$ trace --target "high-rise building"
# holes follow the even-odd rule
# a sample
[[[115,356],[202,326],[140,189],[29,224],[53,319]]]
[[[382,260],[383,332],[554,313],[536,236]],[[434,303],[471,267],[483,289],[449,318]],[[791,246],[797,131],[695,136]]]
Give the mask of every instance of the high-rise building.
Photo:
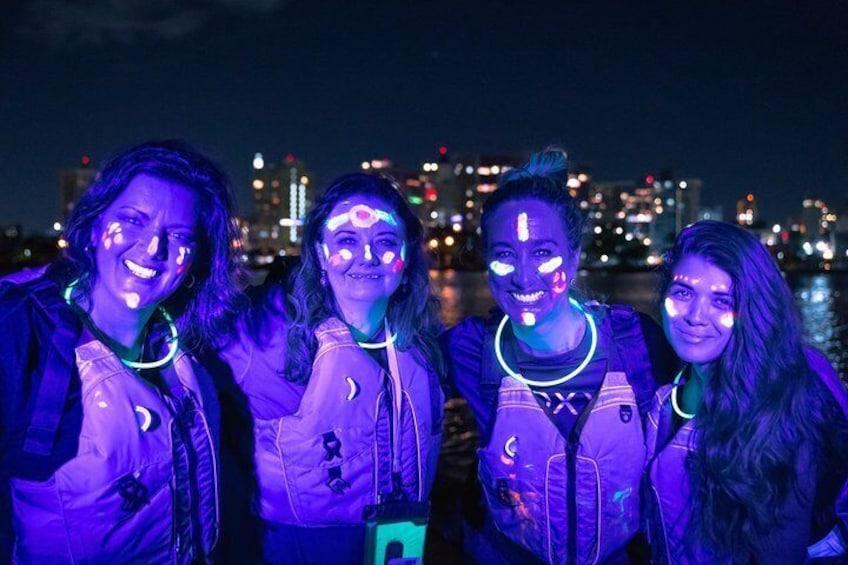
[[[756,199],[753,193],[748,193],[745,197],[738,199],[736,206],[736,220],[738,225],[745,226],[755,226],[759,221],[759,211]]]
[[[303,219],[311,206],[311,175],[307,170],[304,163],[291,154],[286,155],[280,163],[267,162],[261,153],[255,153],[252,165],[253,216],[249,226],[248,242],[251,249],[264,254],[270,254],[280,252],[288,254],[298,251],[302,235],[302,227]]]
[[[59,175],[61,193],[60,214],[63,224],[69,220],[77,203],[93,181],[96,175],[97,171],[91,167],[91,158],[87,155],[82,155],[79,167],[62,170]]]

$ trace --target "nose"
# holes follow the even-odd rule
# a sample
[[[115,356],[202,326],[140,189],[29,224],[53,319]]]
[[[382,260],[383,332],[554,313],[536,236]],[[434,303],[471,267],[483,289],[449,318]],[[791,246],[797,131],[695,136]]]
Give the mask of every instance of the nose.
[[[515,267],[515,271],[513,277],[513,281],[521,288],[529,288],[534,284],[538,275],[535,264],[531,259],[531,258],[525,255],[521,255],[516,262]]]
[[[379,261],[372,249],[370,244],[366,243],[363,248],[362,260],[364,264],[375,264]]]
[[[702,298],[698,298],[696,297],[689,305],[685,312],[684,319],[691,325],[706,325],[707,311],[709,305],[706,297]]]
[[[154,231],[151,235],[146,249],[147,253],[152,259],[163,260],[167,258],[167,234],[161,231]]]

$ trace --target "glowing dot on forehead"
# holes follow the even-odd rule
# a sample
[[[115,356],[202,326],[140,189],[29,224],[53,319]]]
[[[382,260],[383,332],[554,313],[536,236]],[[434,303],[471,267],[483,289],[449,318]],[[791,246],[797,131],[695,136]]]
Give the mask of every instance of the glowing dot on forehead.
[[[536,318],[534,313],[530,312],[521,312],[521,324],[525,326],[534,326],[536,323]]]
[[[390,251],[386,251],[382,256],[381,258],[381,262],[386,265],[388,265],[394,260],[395,256],[396,256],[394,252]]]
[[[680,313],[677,308],[672,298],[667,296],[664,301],[664,307],[668,316],[674,318],[678,317]]]
[[[511,274],[515,269],[514,265],[507,264],[496,260],[489,263],[489,269],[496,275],[501,276],[505,276]]]
[[[561,266],[563,262],[562,256],[556,256],[543,263],[538,267],[538,272],[544,274],[549,274],[553,272]]]
[[[371,208],[371,207],[363,204],[359,204],[352,207],[349,211],[339,214],[328,219],[325,224],[328,230],[332,232],[346,223],[350,222],[354,227],[361,228],[369,228],[379,221],[383,221],[392,226],[398,226],[397,221],[393,214],[384,210]]]
[[[132,309],[136,309],[139,305],[140,301],[140,296],[136,293],[129,293],[125,295],[125,302],[128,307]]]
[[[159,247],[160,240],[158,235],[154,235],[151,239],[149,244],[147,248],[147,253],[150,255],[155,255]]]
[[[734,316],[732,312],[726,312],[720,316],[719,321],[721,325],[728,329],[730,329],[734,326],[735,322]]]
[[[527,213],[522,212],[518,214],[517,219],[516,230],[519,241],[524,242],[528,241],[529,237],[528,220]]]

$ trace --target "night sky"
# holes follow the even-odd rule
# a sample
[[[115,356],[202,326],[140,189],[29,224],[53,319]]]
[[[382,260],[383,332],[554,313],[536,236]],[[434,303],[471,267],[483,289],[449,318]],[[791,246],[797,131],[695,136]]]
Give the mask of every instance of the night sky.
[[[668,167],[678,176],[703,178],[702,203],[723,205],[727,219],[737,198],[753,190],[768,221],[781,221],[799,209],[802,196],[816,194],[848,214],[848,2],[786,1],[728,3],[664,2],[385,2],[249,0],[174,2],[170,0],[36,0],[6,4],[0,23],[0,224],[22,223],[27,230],[45,229],[58,217],[58,170],[76,165],[85,153],[98,163],[119,149],[150,138],[179,137],[196,144],[217,158],[230,173],[242,203],[248,202],[250,165],[255,151],[274,161],[290,152],[305,160],[323,185],[338,174],[355,170],[363,159],[384,156],[410,168],[435,157],[440,144],[454,152],[524,153],[555,143],[567,149],[573,162],[590,165],[596,180],[633,179]]]

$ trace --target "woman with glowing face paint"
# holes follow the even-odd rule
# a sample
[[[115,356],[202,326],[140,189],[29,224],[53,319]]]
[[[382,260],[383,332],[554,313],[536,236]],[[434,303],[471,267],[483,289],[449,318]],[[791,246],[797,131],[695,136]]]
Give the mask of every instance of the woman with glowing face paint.
[[[238,268],[231,243],[238,235],[233,222],[233,201],[225,175],[216,165],[183,143],[168,141],[139,145],[110,160],[75,209],[67,230],[65,256],[44,270],[17,275],[0,282],[0,480],[0,562],[134,562],[187,563],[208,560],[219,533],[219,495],[217,454],[218,406],[210,375],[188,354],[223,337],[236,312]]]
[[[426,508],[439,452],[443,398],[439,383],[442,365],[437,339],[440,329],[422,246],[422,227],[391,180],[380,175],[354,174],[340,178],[329,187],[305,220],[301,264],[291,275],[287,292],[276,284],[257,289],[257,304],[240,326],[239,339],[221,353],[249,407],[255,450],[256,506],[264,524],[263,560],[274,563],[382,563],[387,548],[380,546],[385,516],[393,513],[407,526],[393,538],[404,545],[397,557],[419,557],[427,515]]]
[[[652,551],[656,563],[803,563],[808,558],[844,554],[845,515],[839,516],[848,500],[845,484],[848,395],[834,370],[819,352],[803,345],[799,318],[790,290],[766,248],[750,232],[729,224],[704,220],[684,229],[667,255],[662,270],[662,310],[665,333],[681,360],[687,363],[671,384],[658,390],[648,423],[647,493]]]
[[[454,385],[469,404],[481,433],[478,474],[485,517],[470,525],[466,537],[467,550],[479,563],[589,563],[627,559],[628,546],[639,532],[639,489],[645,453],[641,415],[648,409],[655,386],[653,373],[667,371],[673,359],[655,322],[627,307],[582,303],[571,292],[579,261],[584,218],[566,186],[567,166],[563,152],[549,151],[535,155],[527,166],[504,173],[498,190],[485,202],[482,225],[490,288],[500,310],[488,321],[470,318],[448,332],[444,339]]]

